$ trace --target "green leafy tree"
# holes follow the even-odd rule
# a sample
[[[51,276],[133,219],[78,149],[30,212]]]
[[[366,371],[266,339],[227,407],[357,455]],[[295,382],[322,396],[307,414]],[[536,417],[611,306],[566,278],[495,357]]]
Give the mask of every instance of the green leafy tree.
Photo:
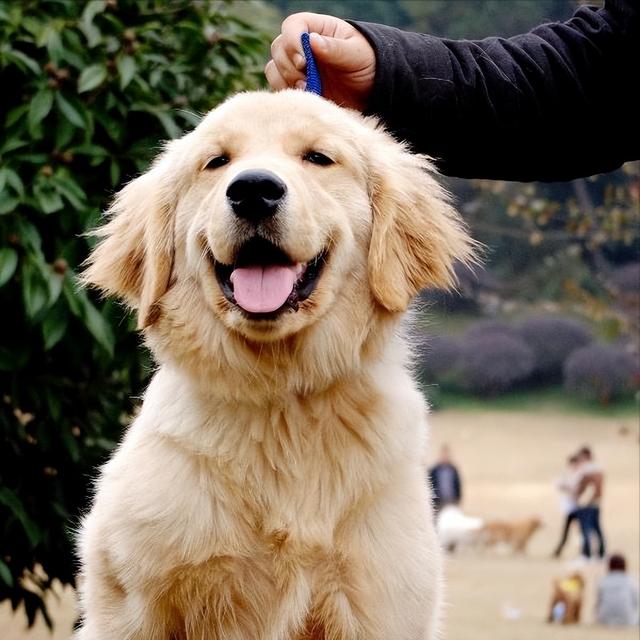
[[[146,354],[138,348],[130,317],[115,303],[100,304],[93,294],[77,287],[76,274],[90,247],[84,232],[95,225],[113,191],[145,167],[163,139],[176,136],[229,93],[259,85],[269,39],[238,17],[234,3],[151,0],[92,0],[88,2],[42,0],[0,2],[0,71],[3,87],[0,108],[0,306],[4,318],[0,352],[0,600],[10,599],[13,607],[24,604],[30,624],[39,610],[48,619],[42,597],[55,578],[68,585],[75,579],[71,532],[87,502],[87,491],[95,468],[113,447],[151,368]]]

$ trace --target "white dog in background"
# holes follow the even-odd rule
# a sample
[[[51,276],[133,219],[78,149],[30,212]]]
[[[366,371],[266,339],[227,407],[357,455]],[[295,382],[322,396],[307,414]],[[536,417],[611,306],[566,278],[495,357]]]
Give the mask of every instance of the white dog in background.
[[[483,519],[476,517],[468,516],[456,505],[445,505],[438,514],[436,525],[437,532],[443,548],[453,552],[459,546],[472,545],[477,542],[478,535],[483,525]]]
[[[139,324],[160,366],[145,393],[143,407],[97,481],[93,508],[84,520],[79,534],[81,625],[76,637],[82,640],[420,640],[436,638],[441,592],[440,546],[435,532],[423,467],[426,405],[407,371],[408,351],[397,330],[411,299],[423,287],[452,285],[454,260],[472,260],[473,244],[431,173],[428,159],[412,154],[371,120],[302,91],[239,94],[210,113],[193,132],[169,144],[148,172],[125,187],[116,197],[84,278],[137,309]]]

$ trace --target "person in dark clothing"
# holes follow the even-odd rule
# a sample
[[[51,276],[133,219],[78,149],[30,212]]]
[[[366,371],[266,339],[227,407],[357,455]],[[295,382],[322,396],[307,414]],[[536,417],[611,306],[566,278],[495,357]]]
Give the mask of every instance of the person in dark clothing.
[[[568,458],[567,463],[567,468],[562,478],[559,479],[556,485],[561,494],[561,507],[565,518],[562,532],[560,540],[553,553],[554,557],[559,558],[566,543],[572,523],[577,520],[578,515],[577,513],[578,509],[575,494],[582,475],[580,471],[580,459],[577,453]]]
[[[526,34],[508,38],[492,37],[475,41],[446,39],[363,22],[348,22],[329,16],[310,13],[293,14],[283,22],[281,34],[272,43],[272,59],[264,70],[273,89],[303,85],[305,64],[299,34],[310,31],[312,48],[321,74],[325,97],[343,105],[379,116],[391,132],[410,143],[415,151],[431,155],[442,173],[456,177],[533,181],[561,181],[610,171],[640,157],[640,92],[636,91],[640,72],[640,2],[636,0],[604,0],[604,7],[580,6],[569,21],[540,25]]]
[[[590,447],[582,447],[577,455],[580,465],[580,478],[575,491],[575,497],[577,505],[576,515],[580,526],[583,539],[582,550],[582,557],[587,558],[592,558],[592,542],[594,538],[598,544],[597,553],[599,558],[603,559],[605,555],[605,541],[600,522],[600,507],[603,495],[604,479],[604,474],[602,470],[595,462]]]
[[[462,498],[462,490],[460,476],[458,470],[452,461],[450,449],[447,445],[443,445],[440,452],[440,456],[435,466],[432,467],[429,472],[429,478],[433,493],[434,508],[437,514],[445,505],[458,505]]]

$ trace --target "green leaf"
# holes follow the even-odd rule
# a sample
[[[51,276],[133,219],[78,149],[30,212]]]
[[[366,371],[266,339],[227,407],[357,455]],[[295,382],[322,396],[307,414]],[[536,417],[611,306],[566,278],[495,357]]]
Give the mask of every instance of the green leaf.
[[[78,70],[83,69],[86,65],[86,64],[80,53],[86,53],[86,48],[78,33],[71,29],[64,29],[62,32],[62,36],[65,47],[62,55],[62,59],[71,66]]]
[[[69,122],[77,127],[81,128],[85,126],[84,120],[76,108],[59,92],[56,95],[56,103],[59,109]]]
[[[93,20],[96,15],[104,11],[106,7],[106,2],[103,0],[90,0],[86,5],[81,18],[80,27],[86,38],[90,49],[100,43],[101,39],[101,31],[93,24]]]
[[[115,186],[119,185],[121,176],[121,171],[120,166],[116,160],[112,158],[110,165],[110,173],[111,185],[115,187]]]
[[[49,155],[44,153],[21,153],[16,156],[17,159],[24,162],[41,165],[46,163],[49,159]]]
[[[8,138],[0,148],[0,154],[5,154],[16,149],[29,145],[28,141],[17,138]]]
[[[10,127],[21,119],[24,114],[28,112],[29,106],[30,105],[24,104],[16,107],[12,109],[8,112],[6,117],[5,124],[6,128]],[[6,145],[3,145],[2,147],[3,151]]]
[[[9,184],[19,196],[21,198],[23,198],[25,194],[24,185],[21,179],[17,173],[11,169],[5,166],[4,170],[7,184]]]
[[[20,522],[32,545],[35,546],[41,538],[41,534],[36,524],[28,515],[24,509],[17,495],[6,487],[0,487],[0,502],[9,508],[15,518]]]
[[[98,145],[90,144],[84,144],[79,146],[72,149],[72,152],[77,155],[86,155],[92,157],[106,158],[110,153],[105,148]]]
[[[89,0],[86,4],[81,17],[81,21],[88,24],[92,22],[96,15],[105,11],[107,4],[105,0]]]
[[[79,445],[76,437],[66,429],[61,429],[61,436],[67,451],[72,461],[75,463],[79,462],[81,457],[81,453]],[[69,518],[68,514],[65,514],[67,519]]]
[[[49,305],[53,305],[58,299],[62,290],[63,276],[55,272],[50,265],[46,265],[46,273],[43,273],[48,284],[49,288]]]
[[[131,81],[137,70],[134,58],[129,56],[118,57],[116,64],[119,76],[120,76],[120,89],[123,90]]]
[[[23,300],[26,314],[29,319],[34,319],[37,315],[45,306],[49,298],[49,288],[38,268],[32,261],[26,261],[22,268],[22,288]]]
[[[10,587],[13,587],[14,583],[13,577],[11,573],[10,569],[4,560],[0,559],[0,577],[5,584]]]
[[[42,89],[34,95],[30,102],[28,116],[28,122],[30,131],[47,116],[50,111],[53,104],[54,94],[50,89]]]
[[[7,59],[14,62],[23,69],[28,68],[34,75],[41,75],[41,69],[36,61],[20,51],[12,48],[8,48],[3,52]]]
[[[8,281],[9,281],[15,272],[18,262],[18,253],[12,248],[0,248],[0,287],[4,285]]]
[[[68,324],[68,312],[63,304],[56,304],[53,308],[48,311],[43,320],[42,327],[42,332],[45,350],[49,350],[59,342],[64,336],[66,332]]]
[[[50,214],[63,208],[64,204],[60,195],[57,191],[54,190],[53,185],[41,182],[37,182],[34,187],[34,196],[38,205],[44,214]]]
[[[68,118],[64,117],[63,118],[59,118],[55,133],[55,147],[60,150],[64,149],[71,141],[76,131],[76,126],[69,122]]]
[[[62,416],[62,411],[63,409],[61,400],[58,394],[51,389],[45,389],[44,394],[47,404],[47,409],[52,419],[56,422],[58,422]]]
[[[84,319],[86,327],[96,340],[105,350],[111,357],[113,355],[115,340],[111,327],[105,319],[88,299],[84,311]]]
[[[65,279],[63,286],[63,291],[71,312],[82,321],[87,329],[95,339],[111,357],[113,354],[115,339],[111,327],[105,319],[90,301],[87,294],[86,290],[76,287],[71,277]]]
[[[48,25],[46,32],[46,46],[50,58],[54,63],[59,64],[60,61],[64,52],[64,48],[61,39],[60,34],[54,25]]]
[[[0,215],[2,215],[13,212],[19,204],[19,199],[14,197],[6,196],[2,195],[0,198]]]
[[[161,123],[169,137],[173,139],[180,137],[182,133],[181,129],[178,127],[173,118],[168,112],[159,111],[155,111],[154,114],[158,119]]]
[[[73,277],[65,277],[63,284],[63,292],[69,308],[72,314],[81,319],[82,319],[82,312],[83,304],[81,300],[82,294],[86,297],[86,293],[75,284]]]
[[[86,206],[86,195],[70,177],[66,178],[58,176],[54,176],[50,179],[51,183],[58,193],[62,196],[76,209],[81,210]]]
[[[21,244],[26,248],[30,249],[44,262],[41,246],[42,244],[42,240],[36,227],[25,219],[19,218],[17,221],[18,234]]]
[[[107,70],[105,66],[101,64],[93,64],[83,70],[78,81],[78,93],[83,93],[94,89],[103,83],[107,76]]]
[[[159,120],[170,138],[176,138],[182,135],[182,130],[178,127],[169,111],[153,105],[141,103],[135,103],[129,108],[133,111],[141,111],[152,114],[154,116]]]

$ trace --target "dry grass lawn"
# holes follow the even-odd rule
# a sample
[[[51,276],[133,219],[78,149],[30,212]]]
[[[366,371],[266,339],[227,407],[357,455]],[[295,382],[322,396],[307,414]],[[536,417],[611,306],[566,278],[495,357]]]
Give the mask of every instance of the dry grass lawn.
[[[550,555],[562,526],[553,482],[568,454],[583,444],[590,444],[607,474],[602,519],[610,550],[626,553],[635,576],[639,574],[640,504],[639,426],[636,418],[613,418],[543,412],[445,411],[432,416],[432,455],[444,441],[450,444],[463,474],[465,513],[486,518],[508,518],[533,515],[542,516],[545,526],[532,538],[527,556],[518,558],[500,550],[482,551],[462,550],[447,559],[447,605],[444,639],[452,640],[638,640],[638,629],[612,630],[599,628],[592,623],[594,584],[604,569],[596,564],[585,567],[588,589],[583,624],[573,627],[550,626],[545,623],[552,579],[563,574],[578,553],[579,536],[576,529],[566,548],[564,561],[551,560]],[[41,623],[30,633],[25,632],[23,616],[13,617],[7,605],[0,606],[0,634],[3,640],[56,640],[69,638],[74,612],[73,594],[69,590],[50,603],[57,630],[51,636]]]

